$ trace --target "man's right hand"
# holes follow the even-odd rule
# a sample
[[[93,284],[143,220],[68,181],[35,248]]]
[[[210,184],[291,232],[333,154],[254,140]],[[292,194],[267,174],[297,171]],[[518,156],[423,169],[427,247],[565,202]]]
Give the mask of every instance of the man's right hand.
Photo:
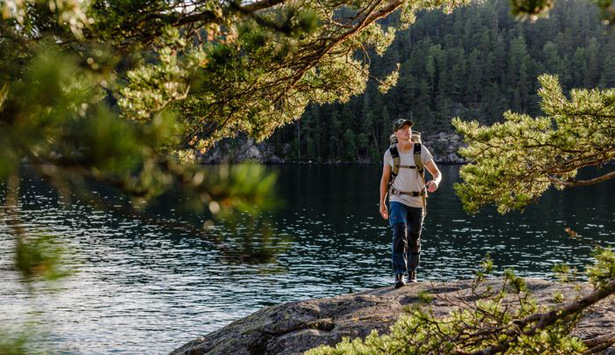
[[[380,213],[383,218],[383,219],[387,220],[389,216],[386,204],[382,203],[381,205],[380,203]]]

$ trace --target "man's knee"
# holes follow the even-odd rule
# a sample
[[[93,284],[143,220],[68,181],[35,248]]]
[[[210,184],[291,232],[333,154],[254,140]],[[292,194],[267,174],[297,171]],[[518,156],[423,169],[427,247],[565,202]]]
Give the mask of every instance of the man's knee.
[[[413,254],[419,254],[421,251],[421,244],[420,233],[410,233],[408,236],[408,241],[409,245],[408,247],[408,251]]]
[[[419,243],[418,245],[416,245],[410,246],[408,252],[414,255],[419,255],[421,252],[421,247]]]

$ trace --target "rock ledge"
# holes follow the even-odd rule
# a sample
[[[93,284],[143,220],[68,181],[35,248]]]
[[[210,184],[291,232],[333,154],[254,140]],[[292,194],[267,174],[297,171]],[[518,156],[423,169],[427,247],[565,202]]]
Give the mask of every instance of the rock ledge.
[[[454,302],[471,301],[470,280],[457,282],[422,282],[397,289],[385,287],[334,297],[293,302],[267,307],[214,332],[192,341],[173,351],[171,355],[219,354],[248,355],[259,354],[300,354],[309,349],[322,344],[334,345],[345,337],[366,337],[374,328],[380,333],[387,333],[389,328],[403,311],[403,307],[417,302],[419,291],[425,291],[436,297],[431,306],[436,316],[446,316],[455,306]],[[591,338],[611,332],[615,329],[615,297],[610,296],[589,310],[575,330],[574,335],[584,339]],[[541,304],[552,303],[553,293],[558,291],[567,296],[568,301],[580,292],[574,290],[574,285],[546,281],[537,279],[525,279],[534,296]],[[489,279],[484,285],[497,288],[501,285],[502,279]],[[615,350],[612,346],[604,353],[609,355],[615,354]],[[584,285],[583,295],[590,291],[590,285]]]

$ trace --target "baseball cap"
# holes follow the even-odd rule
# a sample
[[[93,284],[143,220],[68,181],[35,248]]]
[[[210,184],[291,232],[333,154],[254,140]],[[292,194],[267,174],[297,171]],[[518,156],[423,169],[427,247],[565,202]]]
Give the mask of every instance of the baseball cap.
[[[401,128],[404,124],[408,124],[411,128],[413,125],[413,121],[408,119],[401,118],[396,120],[395,120],[393,124],[393,131],[396,131]]]

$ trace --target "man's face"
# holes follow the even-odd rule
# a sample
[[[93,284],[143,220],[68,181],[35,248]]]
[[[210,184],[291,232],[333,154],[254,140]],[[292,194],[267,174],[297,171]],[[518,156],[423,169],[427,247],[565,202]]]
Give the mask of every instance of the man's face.
[[[396,136],[398,140],[410,140],[412,129],[410,125],[408,124],[404,124],[403,126],[398,129],[395,133]]]

